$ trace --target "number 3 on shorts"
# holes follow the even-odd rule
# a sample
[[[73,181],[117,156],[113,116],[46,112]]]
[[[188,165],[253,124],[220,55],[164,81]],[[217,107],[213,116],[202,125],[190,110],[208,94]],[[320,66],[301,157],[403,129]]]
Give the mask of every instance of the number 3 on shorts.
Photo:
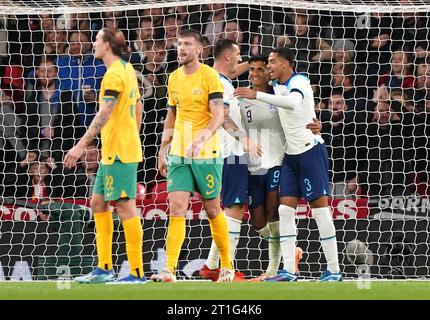
[[[206,177],[207,182],[207,186],[210,190],[211,189],[214,187],[214,176],[212,174],[208,174]]]

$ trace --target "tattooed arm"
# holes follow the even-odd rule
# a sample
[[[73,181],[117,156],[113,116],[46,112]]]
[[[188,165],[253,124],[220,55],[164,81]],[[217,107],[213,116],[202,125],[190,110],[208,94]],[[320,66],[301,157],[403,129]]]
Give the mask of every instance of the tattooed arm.
[[[224,119],[223,128],[234,138],[240,142],[244,146],[244,151],[254,156],[261,156],[262,152],[261,145],[257,143],[250,139],[245,131],[239,129],[235,122],[232,119],[229,114],[229,108],[227,107],[224,111]]]
[[[247,136],[246,132],[242,130],[239,129],[239,128],[230,116],[229,111],[229,107],[225,107],[224,110],[224,121],[222,125],[225,130],[233,137],[237,140],[240,141],[243,137]]]
[[[81,139],[66,155],[64,159],[64,163],[65,167],[70,168],[74,167],[86,148],[94,139],[100,132],[109,119],[117,102],[117,99],[104,99],[101,106],[95,117],[91,123],[89,128]]]

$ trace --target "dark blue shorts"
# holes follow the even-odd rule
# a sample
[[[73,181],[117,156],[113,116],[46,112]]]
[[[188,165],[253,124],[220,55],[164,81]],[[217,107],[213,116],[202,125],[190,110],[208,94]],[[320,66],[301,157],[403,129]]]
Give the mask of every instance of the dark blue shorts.
[[[236,204],[248,204],[248,178],[249,174],[246,159],[244,156],[240,157],[236,156],[231,156],[224,159],[224,162],[222,174],[222,184],[221,195],[222,203],[223,207],[230,207]]]
[[[287,155],[285,156],[281,170],[280,197],[290,196],[299,198],[303,198],[307,201],[315,200],[324,195],[329,195],[329,188],[328,171],[329,167],[327,150],[325,144],[318,143],[311,149],[302,154],[296,155]]]
[[[249,175],[249,184],[248,191],[250,200],[249,203],[249,207],[252,209],[259,207],[265,204],[266,200],[266,193],[274,191],[278,191],[279,187],[280,178],[281,170],[281,166],[277,166],[268,170],[265,174],[257,175]]]

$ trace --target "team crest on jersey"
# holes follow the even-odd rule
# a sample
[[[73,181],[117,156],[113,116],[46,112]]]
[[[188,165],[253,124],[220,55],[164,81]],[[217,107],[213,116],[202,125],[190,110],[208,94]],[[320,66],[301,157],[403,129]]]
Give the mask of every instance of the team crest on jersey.
[[[195,88],[192,90],[192,94],[195,95],[200,95],[202,94],[202,90],[199,88]]]
[[[278,111],[277,107],[270,104],[269,103],[268,108],[271,114],[277,114],[278,112]]]

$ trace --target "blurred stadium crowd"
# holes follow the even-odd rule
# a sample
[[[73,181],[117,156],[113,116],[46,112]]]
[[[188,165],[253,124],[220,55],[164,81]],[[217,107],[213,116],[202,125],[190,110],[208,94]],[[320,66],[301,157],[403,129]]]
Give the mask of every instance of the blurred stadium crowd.
[[[105,26],[119,28],[126,36],[129,48],[122,59],[132,62],[138,75],[144,102],[144,112],[141,136],[145,161],[140,165],[138,179],[149,190],[162,179],[156,168],[156,157],[167,110],[166,84],[169,73],[177,67],[177,33],[184,28],[195,28],[205,36],[205,46],[201,59],[211,66],[213,44],[219,38],[229,38],[239,42],[244,61],[254,54],[268,54],[274,46],[288,46],[294,50],[297,62],[296,71],[306,73],[313,84],[316,112],[322,124],[322,134],[329,150],[332,191],[335,197],[372,197],[417,194],[429,195],[430,131],[430,59],[429,34],[430,18],[428,13],[372,14],[364,15],[355,13],[299,10],[271,7],[269,11],[258,6],[212,4],[113,12],[56,15],[0,16],[0,196],[7,197],[41,199],[54,197],[67,198],[86,198],[90,195],[100,156],[97,143],[90,147],[75,170],[68,170],[62,166],[63,156],[83,134],[97,111],[97,98],[105,66],[92,55],[92,43],[98,30]],[[235,80],[235,86],[249,86],[246,73]]]

